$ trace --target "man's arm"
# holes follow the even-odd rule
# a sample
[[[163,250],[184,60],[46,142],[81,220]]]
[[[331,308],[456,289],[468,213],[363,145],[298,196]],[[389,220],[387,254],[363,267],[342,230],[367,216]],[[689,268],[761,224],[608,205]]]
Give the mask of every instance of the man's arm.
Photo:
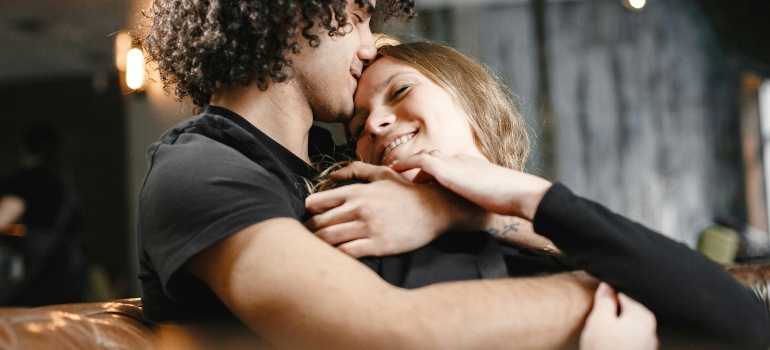
[[[298,222],[291,219],[279,218],[265,221],[246,228],[201,252],[188,262],[187,267],[209,285],[227,307],[257,333],[279,346],[297,348],[461,348],[562,348],[568,343],[573,342],[591,306],[596,280],[581,274],[562,274],[545,277],[446,283],[412,290],[399,289],[386,283],[368,268],[313,236]]]

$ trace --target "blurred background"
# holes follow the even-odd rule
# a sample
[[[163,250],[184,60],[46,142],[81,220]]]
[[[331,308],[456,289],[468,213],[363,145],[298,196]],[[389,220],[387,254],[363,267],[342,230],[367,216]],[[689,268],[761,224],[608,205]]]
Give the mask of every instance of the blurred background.
[[[412,24],[392,23],[381,29],[409,41],[423,39],[445,42],[479,59],[508,81],[527,120],[535,146],[527,171],[567,184],[578,194],[595,200],[696,249],[713,243],[727,260],[763,259],[768,255],[768,180],[770,176],[770,11],[770,2],[763,0],[416,0],[419,18]],[[135,206],[146,168],[145,151],[166,129],[193,115],[192,105],[173,101],[142,67],[140,48],[124,33],[141,28],[146,0],[0,0],[0,190],[20,170],[19,150],[25,128],[44,122],[62,135],[57,152],[64,171],[71,176],[80,195],[84,217],[82,235],[89,266],[89,299],[96,300],[140,295],[135,254]],[[706,234],[715,239],[704,243]]]

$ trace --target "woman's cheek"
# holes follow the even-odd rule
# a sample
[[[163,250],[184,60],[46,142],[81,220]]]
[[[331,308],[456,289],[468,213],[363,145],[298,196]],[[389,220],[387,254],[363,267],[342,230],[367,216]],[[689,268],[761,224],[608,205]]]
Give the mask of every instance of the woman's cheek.
[[[358,157],[360,161],[367,163],[373,164],[373,158],[371,152],[371,147],[369,147],[363,142],[359,141],[357,144],[356,149],[357,157]]]

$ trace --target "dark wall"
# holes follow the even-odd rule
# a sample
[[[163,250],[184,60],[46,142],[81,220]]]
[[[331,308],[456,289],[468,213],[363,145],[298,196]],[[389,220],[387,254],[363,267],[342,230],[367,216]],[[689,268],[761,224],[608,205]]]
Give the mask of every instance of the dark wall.
[[[82,198],[86,217],[84,236],[86,252],[92,261],[103,265],[114,275],[122,276],[126,269],[127,243],[125,142],[124,119],[121,94],[116,77],[108,76],[95,80],[88,76],[64,78],[31,82],[0,83],[0,177],[6,178],[14,173],[19,165],[19,146],[22,132],[31,123],[42,120],[57,128],[63,138],[60,157],[69,173],[73,178]]]
[[[483,13],[483,60],[507,78],[520,98],[522,109],[535,134],[535,151],[528,170],[566,183],[577,193],[599,201],[678,240],[694,245],[698,232],[718,216],[745,218],[745,207],[742,166],[739,152],[738,75],[707,18],[695,2],[687,0],[653,0],[640,12],[629,11],[618,1],[547,1],[541,19],[544,44],[538,40],[536,11],[528,3],[487,7]],[[542,112],[551,110],[554,122],[549,131]],[[553,144],[543,148],[545,131],[553,133]],[[546,156],[555,163],[553,167],[543,166]],[[544,49],[544,60],[539,60],[538,49]],[[545,81],[547,97],[540,87]]]

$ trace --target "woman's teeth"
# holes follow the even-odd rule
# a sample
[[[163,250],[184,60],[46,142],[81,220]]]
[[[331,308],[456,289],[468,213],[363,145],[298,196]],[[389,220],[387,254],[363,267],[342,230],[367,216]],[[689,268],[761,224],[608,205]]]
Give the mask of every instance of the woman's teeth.
[[[389,144],[385,149],[383,153],[383,157],[389,153],[395,148],[400,145],[409,141],[415,136],[415,132],[410,134],[404,135],[396,139]]]

